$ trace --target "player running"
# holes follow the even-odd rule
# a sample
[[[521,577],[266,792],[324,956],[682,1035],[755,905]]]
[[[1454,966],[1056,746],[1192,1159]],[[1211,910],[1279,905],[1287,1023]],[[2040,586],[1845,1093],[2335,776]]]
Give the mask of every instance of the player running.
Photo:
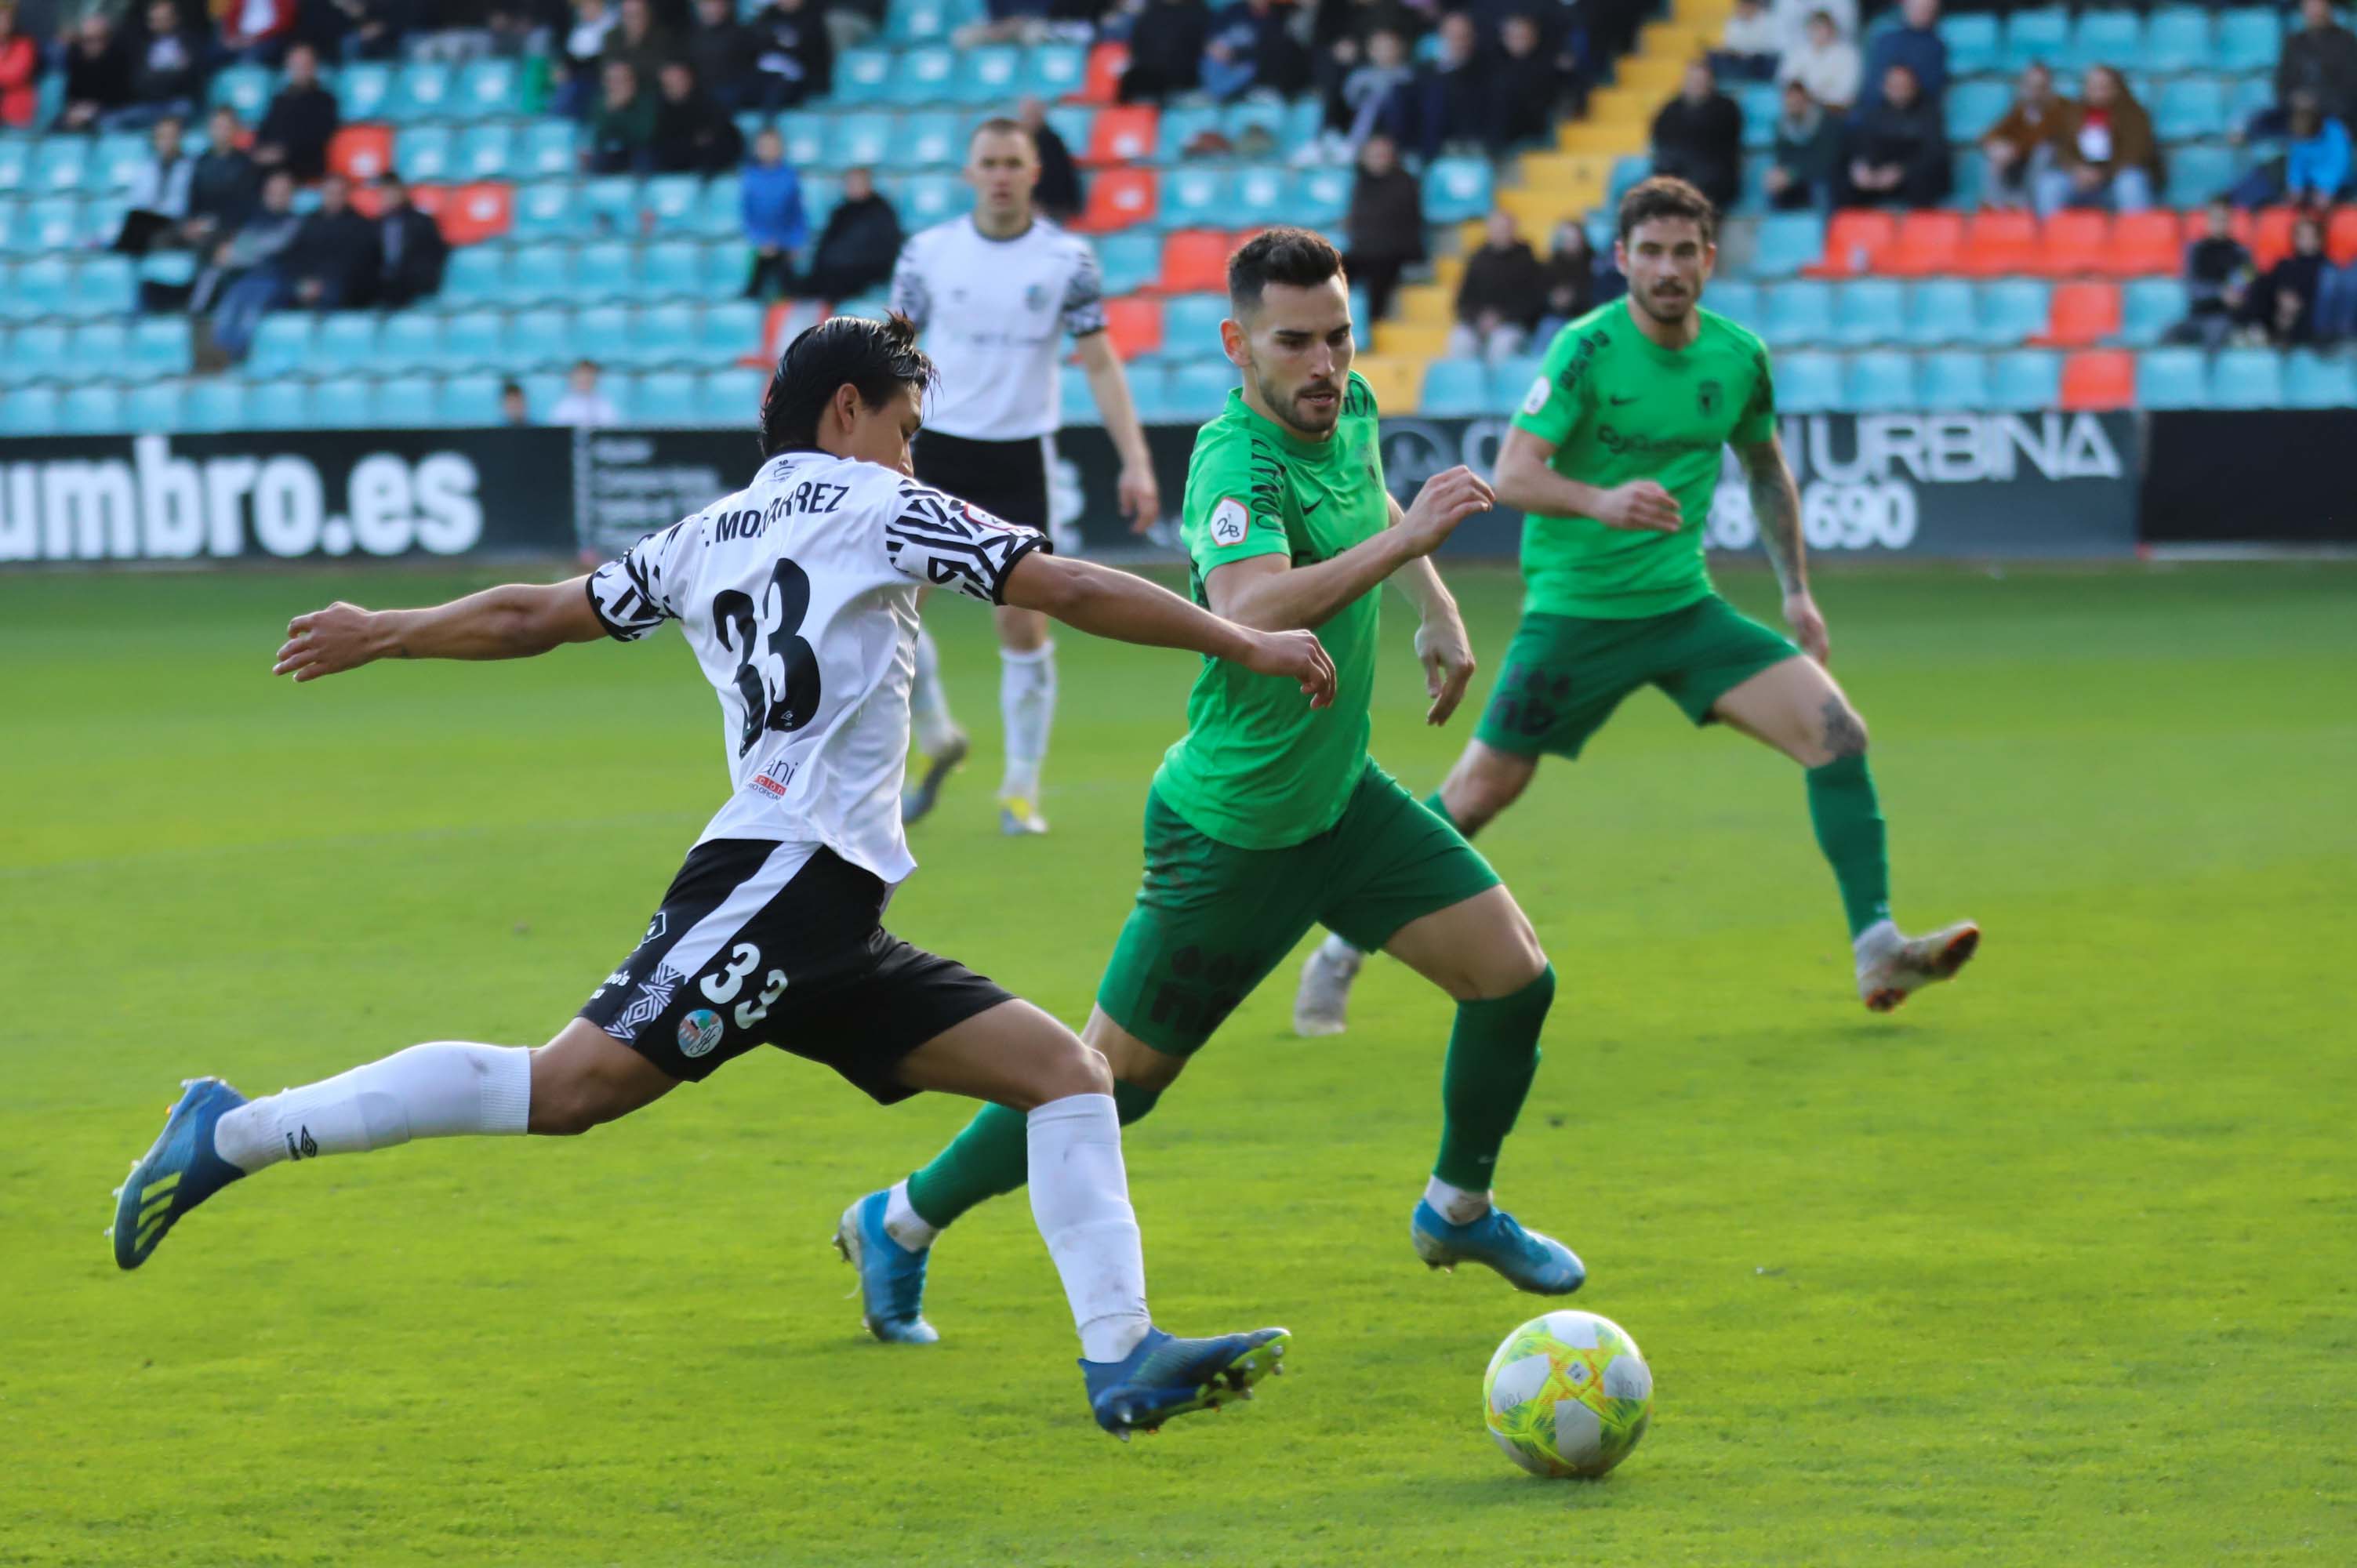
[[[119,1193],[113,1243],[121,1268],[139,1267],[178,1220],[224,1186],[274,1164],[394,1146],[414,1137],[579,1133],[632,1112],[761,1044],[824,1063],[884,1104],[930,1089],[1004,1105],[1035,1175],[1033,1213],[1066,1289],[1082,1342],[1084,1383],[1096,1422],[1117,1435],[1222,1402],[1280,1366],[1284,1329],[1180,1340],[1152,1326],[1107,1064],[1054,1019],[963,966],[896,940],[878,924],[891,890],[913,870],[899,820],[918,585],[936,585],[992,604],[1019,604],[1094,634],[1229,659],[1320,706],[1331,700],[1336,673],[1313,635],[1243,628],[1135,577],[1051,555],[1044,539],[905,477],[931,368],[908,323],[839,317],[801,334],[780,357],[760,412],[761,467],[749,487],[637,543],[619,560],[564,584],[498,587],[434,609],[375,612],[341,603],[293,620],[274,670],[304,682],[386,658],[517,659],[605,636],[632,642],[676,618],[722,703],[735,791],[692,850],[637,948],[597,987],[575,1020],[538,1050],[453,1041],[425,1043],[325,1081],[249,1102],[219,1079],[194,1079]]]
[[[1372,392],[1351,370],[1352,324],[1340,255],[1315,233],[1278,228],[1252,240],[1230,259],[1225,352],[1243,373],[1223,413],[1198,433],[1181,511],[1196,598],[1218,614],[1265,629],[1316,627],[1336,661],[1339,694],[1330,708],[1310,713],[1264,675],[1231,659],[1208,660],[1189,697],[1189,732],[1169,750],[1146,798],[1144,884],[1109,962],[1082,1038],[1106,1055],[1122,1122],[1143,1117],[1243,998],[1320,921],[1401,958],[1458,1001],[1443,1079],[1444,1129],[1434,1176],[1411,1219],[1414,1248],[1435,1269],[1478,1261],[1528,1292],[1569,1294],[1585,1279],[1583,1264],[1563,1243],[1527,1231],[1491,1201],[1491,1170],[1534,1074],[1555,978],[1530,925],[1482,856],[1371,760],[1367,749],[1382,583],[1392,579],[1421,612],[1416,641],[1437,725],[1457,708],[1475,666],[1456,606],[1427,557],[1466,516],[1489,507],[1490,489],[1462,467],[1434,478],[1404,515],[1383,489]],[[867,1327],[880,1340],[922,1344],[939,1337],[920,1313],[929,1249],[942,1229],[985,1198],[1013,1191],[1028,1178],[1022,1116],[990,1105],[924,1169],[850,1206],[838,1232],[860,1273]]]
[[[1140,531],[1156,521],[1160,505],[1150,457],[1120,360],[1109,343],[1099,263],[1088,242],[1037,214],[1032,202],[1040,166],[1032,134],[1015,119],[985,120],[972,134],[965,173],[977,199],[974,211],[912,235],[899,254],[891,285],[892,306],[917,324],[942,374],[915,456],[917,478],[1022,526],[1048,530],[1054,435],[1060,423],[1060,351],[1064,336],[1071,337],[1106,431],[1123,457],[1118,499]],[[1049,826],[1039,810],[1039,781],[1057,699],[1055,652],[1045,615],[1011,604],[995,612],[1001,646],[1005,769],[998,793],[1001,832],[1012,835],[1043,833]],[[932,640],[920,630],[912,706],[926,771],[904,800],[904,821],[913,823],[929,813],[946,778],[966,756],[970,744],[951,716]]]
[[[1716,261],[1713,208],[1698,189],[1676,177],[1654,177],[1631,188],[1619,208],[1617,256],[1630,292],[1561,329],[1517,413],[1498,460],[1497,493],[1523,512],[1524,614],[1483,718],[1458,764],[1426,805],[1471,836],[1522,794],[1544,753],[1574,758],[1627,694],[1652,683],[1697,725],[1721,721],[1802,764],[1816,839],[1835,876],[1852,936],[1858,993],[1871,1011],[1889,1012],[1920,987],[1953,977],[1974,954],[1981,931],[1968,921],[1910,939],[1890,918],[1884,822],[1867,762],[1866,725],[1829,674],[1826,626],[1809,592],[1796,492],[1777,433],[1767,351],[1755,335],[1698,306]],[[1744,466],[1760,532],[1783,592],[1783,612],[1801,646],[1742,615],[1715,592],[1703,561],[1702,540],[1727,443]],[[1300,1034],[1338,1034],[1366,945],[1339,929],[1305,962],[1295,1004]]]

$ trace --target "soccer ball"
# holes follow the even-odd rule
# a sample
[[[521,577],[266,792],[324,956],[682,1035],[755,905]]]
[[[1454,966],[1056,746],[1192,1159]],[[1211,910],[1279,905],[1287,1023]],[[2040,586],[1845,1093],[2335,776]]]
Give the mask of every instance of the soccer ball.
[[[1633,1338],[1610,1320],[1585,1312],[1564,1310],[1545,1314],[1521,1326],[1505,1338],[1491,1359],[1484,1380],[1484,1418],[1490,1433],[1510,1458],[1532,1473],[1547,1477],[1601,1477],[1626,1457],[1645,1434],[1652,1412],[1652,1376]]]

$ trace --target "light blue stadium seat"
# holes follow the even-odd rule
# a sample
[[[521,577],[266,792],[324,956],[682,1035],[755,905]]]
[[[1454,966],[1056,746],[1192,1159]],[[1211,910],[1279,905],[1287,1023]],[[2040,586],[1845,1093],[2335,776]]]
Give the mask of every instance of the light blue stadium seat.
[[[131,325],[126,361],[128,372],[142,378],[179,377],[189,373],[191,354],[189,326],[185,317],[158,317],[141,319]]]
[[[37,252],[59,252],[75,248],[81,238],[83,225],[81,199],[71,196],[50,196],[24,203],[21,220],[26,248]]]
[[[705,182],[697,209],[688,226],[692,232],[706,238],[734,235],[742,232],[741,184],[737,177],[732,174],[713,178]]]
[[[830,117],[826,126],[826,162],[835,166],[898,165],[897,117],[882,109],[845,113]]]
[[[1831,340],[1848,348],[1900,342],[1906,337],[1907,300],[1904,285],[1888,279],[1858,279],[1839,285],[1833,306],[1834,328]]]
[[[1227,314],[1227,300],[1222,294],[1204,293],[1175,295],[1165,302],[1163,312],[1163,355],[1173,361],[1197,359],[1218,353],[1221,340],[1220,326]]]
[[[822,231],[828,218],[840,200],[842,181],[833,175],[804,173],[801,175],[802,194],[807,222],[813,237]]]
[[[1879,349],[1851,355],[1846,368],[1841,392],[1842,406],[1856,413],[1880,413],[1908,411],[1918,406],[1919,398],[1915,381],[1915,360],[1912,355],[1898,350]]]
[[[1978,308],[1978,292],[1971,282],[1951,278],[1933,278],[1917,283],[1909,293],[1906,318],[1900,340],[1910,347],[1921,348],[1976,341],[1975,325]]]
[[[1077,156],[1084,153],[1091,144],[1096,110],[1092,106],[1077,104],[1054,104],[1047,110],[1047,121]]]
[[[1996,16],[1985,13],[1943,16],[1937,28],[1947,47],[1949,67],[1953,79],[1996,71],[2002,64],[2001,37]]]
[[[1811,214],[1776,214],[1760,219],[1751,272],[1760,278],[1791,278],[1803,267],[1822,258],[1824,247],[1824,225],[1823,218]]]
[[[5,359],[0,359],[0,380],[17,381],[65,378],[71,363],[69,329],[60,323],[46,322],[17,327],[10,338]]]
[[[1026,53],[1019,89],[1051,102],[1074,93],[1084,84],[1088,49],[1077,44],[1049,43],[1034,46]]]
[[[246,402],[246,428],[271,431],[300,430],[313,425],[313,391],[310,383],[291,374],[251,383]]]
[[[2009,83],[1995,80],[1969,80],[1953,82],[1943,103],[1947,138],[1953,144],[1964,145],[1977,142],[2008,110],[2013,91]]]
[[[1169,377],[1168,368],[1156,361],[1146,361],[1129,366],[1129,379],[1135,411],[1141,422],[1147,424],[1174,423],[1183,416],[1176,410],[1169,393]],[[1068,419],[1074,405],[1069,399],[1065,404]],[[1083,384],[1082,403],[1088,403]]]
[[[248,385],[243,381],[230,377],[210,377],[193,381],[187,389],[182,414],[183,428],[203,432],[237,431],[248,428]]]
[[[543,117],[527,123],[518,136],[516,175],[528,178],[572,177],[579,173],[578,130],[571,121]]]
[[[137,269],[130,258],[112,253],[84,256],[71,269],[69,297],[63,308],[81,316],[125,316],[135,307],[137,297]]]
[[[768,385],[768,375],[751,368],[732,368],[707,370],[697,377],[693,422],[706,428],[749,428],[755,424]]]
[[[637,307],[619,302],[585,306],[575,312],[573,321],[573,344],[575,357],[588,357],[605,363],[630,363],[630,342]]]
[[[587,232],[589,222],[578,183],[567,177],[528,181],[514,188],[510,234],[518,241],[566,237]]]
[[[956,102],[959,73],[959,54],[944,46],[922,46],[901,52],[880,101],[911,105]],[[839,61],[835,79],[836,93],[846,102],[874,101],[855,97],[845,91],[844,67]]]
[[[638,233],[642,202],[639,178],[630,175],[599,176],[585,180],[580,188],[582,208],[589,224],[589,231],[633,237]]]
[[[390,116],[395,86],[394,67],[383,62],[360,61],[348,64],[338,72],[330,84],[337,97],[343,124],[385,119]]]
[[[658,235],[673,233],[684,227],[702,199],[701,181],[695,175],[666,174],[649,177],[640,188],[639,199],[641,211],[652,218],[651,232]]]
[[[2138,357],[2136,375],[2136,400],[2139,406],[2148,409],[2183,409],[2207,407],[2209,401],[2207,360],[2200,350],[2189,348],[2159,348],[2147,350]]]
[[[244,367],[249,374],[259,377],[303,372],[314,361],[317,319],[307,314],[279,312],[264,317],[254,335]]]
[[[1241,100],[1223,106],[1220,125],[1232,143],[1241,145],[1247,135],[1265,135],[1275,154],[1288,152],[1295,145],[1286,139],[1291,110],[1287,103],[1272,99],[1258,97]]]
[[[1942,350],[1923,356],[1919,368],[1919,391],[1923,407],[1932,412],[1981,412],[1990,405],[1992,394],[1986,360],[1980,353],[1960,350]]]
[[[635,400],[636,424],[660,427],[694,426],[701,423],[700,377],[695,372],[678,370],[660,370],[640,374]]]
[[[892,83],[896,71],[896,61],[902,58],[894,51],[877,48],[858,48],[844,51],[836,59],[833,80],[834,92],[836,102],[846,104],[871,104],[888,101],[892,94]],[[938,50],[939,55],[947,56],[947,50]]]
[[[700,360],[699,308],[683,301],[646,306],[637,312],[627,344],[631,360],[640,365],[673,365]]]
[[[492,58],[471,60],[458,70],[453,106],[447,112],[456,116],[469,119],[490,119],[516,114],[522,112],[522,76],[517,59]]]
[[[91,160],[91,145],[82,137],[70,135],[54,135],[43,138],[33,150],[26,183],[34,194],[62,194],[80,191],[83,187]]]
[[[491,367],[504,363],[507,354],[507,316],[501,311],[487,309],[464,309],[442,317],[441,363],[450,368]]]
[[[59,397],[57,388],[45,384],[16,386],[0,393],[0,433],[19,435],[38,435],[58,434],[60,425]]]
[[[1236,382],[1236,372],[1231,365],[1221,360],[1194,359],[1174,365],[1168,373],[1168,392],[1169,409],[1179,420],[1205,421],[1216,415],[1226,402],[1228,392]]]
[[[2174,73],[2211,68],[2213,53],[2212,15],[2197,6],[2179,5],[2155,10],[2147,20],[2141,62],[2146,70],[2162,73]]]
[[[2169,329],[2186,317],[2188,306],[2184,286],[2179,279],[2168,277],[2151,277],[2127,280],[2123,285],[2121,342],[2129,347],[2141,349],[2158,345]]]
[[[631,373],[608,371],[600,376],[599,390],[611,402],[624,424],[659,424],[661,421],[641,421],[637,415],[641,402],[640,377]]]
[[[1200,162],[1165,169],[1159,180],[1159,215],[1161,223],[1168,228],[1225,227],[1232,176],[1224,167]]]
[[[2233,348],[2218,352],[2210,369],[2210,406],[2225,409],[2259,409],[2283,407],[2286,403],[2285,355],[2273,348]]]
[[[2045,331],[2050,322],[2050,286],[2041,280],[2000,279],[1982,285],[1975,320],[1975,339],[1984,346],[1995,349],[2017,347]]]
[[[81,322],[70,332],[67,374],[70,380],[85,380],[120,372],[130,353],[130,323],[121,319],[96,319]]]
[[[1067,428],[1077,426],[1094,428],[1102,425],[1102,416],[1096,407],[1084,369],[1077,365],[1066,363],[1059,368],[1061,422]],[[1155,367],[1140,367],[1132,371],[1133,377],[1151,372]]]
[[[0,309],[16,318],[73,314],[76,310],[76,268],[63,255],[46,255],[20,262],[15,266],[6,294],[0,295]]]
[[[26,185],[36,144],[32,138],[24,136],[0,135],[0,195],[22,192]]]
[[[2062,70],[2069,58],[2071,20],[2069,13],[2057,5],[2013,12],[2005,27],[2002,68],[2009,73],[2017,72],[2034,62],[2042,60]]]
[[[320,316],[307,367],[317,373],[359,371],[375,363],[380,323],[374,314],[358,310],[339,310]]]
[[[699,291],[702,297],[719,301],[741,295],[750,276],[753,254],[751,243],[741,240],[725,240],[700,244],[698,260]]]
[[[380,376],[374,379],[373,396],[376,423],[387,428],[430,428],[439,424],[439,382],[436,377],[417,372]]]
[[[899,186],[898,208],[904,228],[912,231],[947,220],[970,209],[973,199],[972,189],[959,175],[942,172],[910,174]]]
[[[2038,411],[2055,409],[2060,402],[2061,356],[2050,350],[2016,349],[1995,356],[1995,377],[1992,391],[1992,403],[2000,410]]]
[[[395,135],[393,148],[393,166],[408,180],[439,184],[452,177],[455,163],[457,138],[447,125],[418,125],[404,126]]]
[[[1025,71],[1024,51],[1009,45],[987,45],[961,50],[957,70],[950,88],[955,102],[979,107],[1006,105],[1023,91]]]
[[[385,102],[385,113],[397,122],[471,117],[475,112],[459,95],[457,77],[451,67],[438,60],[418,60],[400,67]]]
[[[440,426],[457,428],[479,428],[495,426],[503,422],[500,403],[501,376],[481,371],[448,376],[441,381],[436,397],[435,420]]]
[[[1780,89],[1772,82],[1724,83],[1722,89],[1734,98],[1742,113],[1742,145],[1746,149],[1757,152],[1770,149],[1774,144],[1776,122],[1781,112]]]
[[[124,393],[120,384],[113,382],[93,382],[67,387],[59,401],[59,432],[69,435],[112,434],[127,428]]]
[[[2156,133],[2164,142],[2172,143],[2222,135],[2228,130],[2228,106],[2225,88],[2220,79],[2210,76],[2189,76],[2169,81],[2161,90],[2153,115]]]
[[[1492,195],[1492,169],[1487,158],[1446,156],[1435,159],[1426,169],[1423,183],[1423,201],[1427,223],[1449,223],[1485,216],[1491,209]]]
[[[566,366],[581,356],[582,343],[575,335],[573,311],[558,306],[541,306],[511,313],[507,321],[508,352],[511,363],[555,369]]]
[[[382,373],[415,372],[437,370],[445,363],[444,323],[441,317],[424,311],[411,310],[393,313],[385,317],[378,333],[370,366]]]
[[[944,40],[952,27],[950,8],[942,0],[898,0],[888,7],[885,37],[896,42],[909,44]]]
[[[2093,65],[2106,64],[2125,71],[2144,63],[2145,19],[2136,11],[2107,8],[2082,11],[2072,30],[2070,48],[2064,60],[2068,69],[2082,70]]]
[[[765,312],[756,302],[740,299],[714,300],[702,312],[694,358],[707,363],[725,363],[761,352]]]
[[[1771,347],[1779,349],[1827,343],[1834,336],[1831,286],[1822,283],[1803,280],[1769,285],[1763,291],[1761,336]]]
[[[123,190],[153,156],[148,137],[137,134],[115,133],[101,135],[93,148],[84,174],[87,189],[95,195]]]
[[[572,296],[584,300],[629,297],[636,292],[637,275],[635,246],[617,240],[583,244],[573,252]]]
[[[524,392],[528,412],[535,419],[544,418],[552,408],[565,396],[567,390],[567,378],[563,372],[554,370],[530,371],[515,378]]]
[[[1487,366],[1479,360],[1444,359],[1431,361],[1425,373],[1418,413],[1437,417],[1474,417],[1496,411],[1491,398]]]
[[[208,96],[210,104],[231,106],[248,127],[253,126],[265,113],[276,88],[272,72],[263,67],[237,64],[218,71],[212,78]]]
[[[1220,109],[1209,104],[1180,104],[1164,109],[1157,123],[1156,161],[1166,166],[1180,166],[1189,145],[1201,134],[1217,131],[1224,134]]]
[[[1756,331],[1763,311],[1760,285],[1743,280],[1714,278],[1708,285],[1703,302],[1707,309]]]
[[[1349,169],[1316,166],[1300,172],[1295,185],[1295,222],[1318,228],[1341,222],[1347,213],[1352,177]]]
[[[2357,360],[2344,354],[2327,358],[2311,349],[2293,350],[2284,370],[2284,406],[2311,409],[2357,407]]]
[[[27,215],[27,205],[5,195],[0,195],[0,254],[21,254],[36,252],[40,247],[34,242]]]
[[[382,424],[378,405],[377,384],[373,377],[355,374],[335,374],[322,377],[313,383],[311,397],[311,421],[323,429],[367,429]]]
[[[512,179],[517,160],[515,150],[516,132],[506,124],[491,124],[469,126],[457,138],[452,157],[453,177],[461,180]],[[403,173],[410,172],[404,164]]]
[[[1232,227],[1247,227],[1296,221],[1293,201],[1294,181],[1285,168],[1273,163],[1252,163],[1236,169],[1232,187],[1232,208],[1229,222]]]
[[[1160,245],[1154,234],[1133,231],[1106,235],[1096,242],[1105,294],[1115,297],[1152,285],[1160,274]]]
[[[799,171],[823,166],[826,159],[829,140],[836,116],[824,115],[810,111],[794,111],[780,115],[777,125],[784,145],[785,161]],[[839,92],[841,78],[838,74],[837,81]]]
[[[2267,73],[2254,73],[2237,78],[2230,91],[2228,111],[2230,128],[2244,127],[2254,116],[2277,106],[2272,79]]]
[[[1837,356],[1805,349],[1783,356],[1776,368],[1778,403],[1781,413],[1812,413],[1838,411],[1842,404],[1844,389],[1841,361]]]
[[[459,248],[451,253],[446,268],[441,299],[455,305],[496,303],[507,298],[509,284],[509,252],[503,248],[489,244]]]
[[[894,134],[888,160],[900,166],[914,169],[944,169],[955,167],[963,163],[966,136],[962,116],[952,110],[919,110],[901,116]],[[888,161],[882,158],[858,161]]]
[[[2226,72],[2254,72],[2272,70],[2281,54],[2283,27],[2280,13],[2266,7],[2249,6],[2225,10],[2219,14],[2211,68]]]
[[[2171,205],[2189,208],[2201,206],[2230,187],[2238,175],[2236,155],[2227,147],[2196,144],[2171,147],[2167,153],[2168,202]]]
[[[699,296],[705,288],[703,259],[704,246],[693,241],[662,241],[645,246],[640,254],[640,273],[645,297]]]

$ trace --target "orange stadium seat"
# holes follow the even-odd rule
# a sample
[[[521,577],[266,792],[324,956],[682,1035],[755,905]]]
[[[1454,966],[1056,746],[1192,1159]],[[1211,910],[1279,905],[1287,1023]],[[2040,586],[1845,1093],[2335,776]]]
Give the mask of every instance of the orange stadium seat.
[[[445,238],[454,246],[475,244],[508,233],[512,220],[512,188],[502,181],[482,181],[449,188],[436,218]]]
[[[2297,209],[2287,207],[2274,207],[2260,211],[2245,241],[2252,252],[2255,265],[2263,273],[2292,252],[2292,231],[2298,216]]]
[[[1106,302],[1107,330],[1116,355],[1125,362],[1159,350],[1163,341],[1164,325],[1162,304],[1158,299],[1135,295],[1115,297]]]
[[[2088,348],[2120,331],[2122,321],[2122,297],[2119,285],[2111,282],[2082,281],[2060,284],[2052,292],[2049,329],[2037,340],[2050,347]]]
[[[1102,42],[1089,51],[1082,85],[1077,96],[1082,102],[1109,105],[1115,102],[1119,81],[1129,63],[1129,51],[1125,43]]]
[[[389,126],[377,124],[355,124],[343,126],[332,136],[328,148],[328,168],[350,180],[372,181],[393,166],[393,133]]]
[[[2116,277],[2172,274],[2180,267],[2185,237],[2181,221],[2175,210],[2155,209],[2121,215],[2115,220],[2104,269]]]
[[[2334,210],[2328,231],[2328,253],[2335,265],[2346,266],[2357,262],[2357,205],[2344,205]]]
[[[2106,252],[2111,227],[2108,214],[2095,210],[2064,209],[2048,219],[2043,227],[2038,269],[2049,275],[2061,277],[2093,274],[2106,270]]]
[[[1100,110],[1093,120],[1089,145],[1082,161],[1093,166],[1130,163],[1151,156],[1157,143],[1158,129],[1158,111],[1151,105],[1123,105]]]
[[[1160,288],[1169,294],[1226,291],[1226,260],[1234,246],[1230,235],[1218,230],[1177,231],[1165,238]]]
[[[1996,210],[1976,213],[1969,225],[1965,247],[1960,261],[1960,271],[1975,276],[1993,276],[2031,271],[2039,250],[2036,220],[2027,211]]]
[[[1964,219],[1961,213],[1945,210],[1911,211],[1901,219],[1893,246],[1882,256],[1879,271],[1904,276],[1923,276],[1956,272],[1964,240]]]
[[[2065,361],[2061,385],[2061,407],[2074,411],[2107,411],[2129,408],[2135,401],[2136,360],[2134,354],[2122,350],[2102,349],[2072,353]]]
[[[1090,182],[1086,209],[1071,227],[1083,233],[1102,233],[1127,228],[1152,219],[1157,209],[1157,188],[1154,170],[1147,168],[1115,168],[1100,171]]]
[[[1824,255],[1819,263],[1804,270],[1813,275],[1839,277],[1859,275],[1875,271],[1884,252],[1894,243],[1899,221],[1892,213],[1872,209],[1846,209],[1835,212],[1827,230]]]

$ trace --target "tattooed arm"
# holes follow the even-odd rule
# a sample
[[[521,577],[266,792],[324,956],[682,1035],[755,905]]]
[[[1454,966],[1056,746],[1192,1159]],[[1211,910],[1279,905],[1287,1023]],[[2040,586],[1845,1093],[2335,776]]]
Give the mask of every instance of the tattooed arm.
[[[1784,616],[1803,650],[1822,665],[1829,662],[1829,645],[1824,620],[1815,607],[1808,586],[1804,544],[1801,533],[1799,497],[1778,437],[1771,435],[1769,440],[1736,448],[1748,478],[1749,495],[1759,533],[1782,590]]]

